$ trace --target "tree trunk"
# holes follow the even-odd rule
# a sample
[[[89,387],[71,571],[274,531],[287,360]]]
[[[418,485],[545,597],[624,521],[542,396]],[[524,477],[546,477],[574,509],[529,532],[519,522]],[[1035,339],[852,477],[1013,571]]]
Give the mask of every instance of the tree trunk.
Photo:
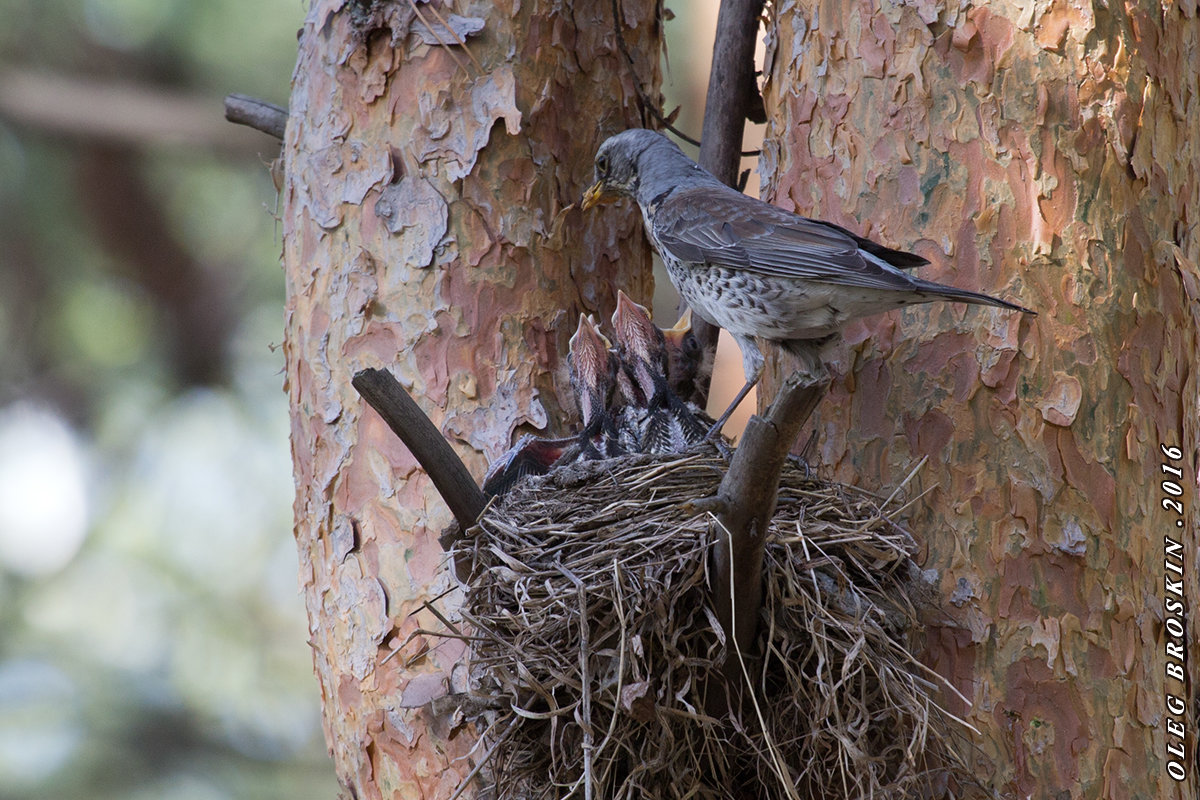
[[[910,523],[925,542],[952,620],[928,630],[928,657],[973,701],[966,718],[982,732],[980,776],[1019,797],[1195,797],[1194,737],[1182,756],[1178,724],[1196,730],[1181,652],[1196,640],[1195,614],[1186,622],[1174,601],[1182,590],[1192,610],[1200,608],[1196,576],[1197,340],[1200,293],[1200,104],[1196,2],[1113,5],[1068,2],[967,4],[840,2],[777,3],[769,35],[764,197],[802,214],[831,220],[890,245],[914,250],[932,260],[923,277],[1012,299],[1041,312],[1035,319],[997,310],[933,303],[851,326],[831,396],[817,411],[818,464],[843,481],[871,488],[896,484],[926,455]],[[1173,460],[1162,447],[1183,448]]]
[[[561,377],[568,338],[578,313],[610,313],[618,286],[643,299],[650,291],[649,262],[636,215],[588,214],[572,208],[591,179],[591,157],[606,135],[643,123],[636,109],[635,79],[618,48],[609,3],[566,5],[545,0],[456,4],[454,11],[435,3],[375,3],[315,0],[301,33],[285,147],[284,259],[288,292],[285,346],[296,484],[296,534],[327,737],[339,779],[353,798],[450,797],[481,754],[470,755],[477,731],[456,731],[452,717],[431,712],[429,700],[466,686],[462,644],[413,632],[444,627],[423,605],[454,586],[436,539],[450,515],[411,456],[351,388],[351,375],[365,367],[391,367],[478,477],[523,426],[555,433],[569,429],[573,403]],[[654,0],[621,0],[621,25],[643,89],[657,99],[661,29]]]

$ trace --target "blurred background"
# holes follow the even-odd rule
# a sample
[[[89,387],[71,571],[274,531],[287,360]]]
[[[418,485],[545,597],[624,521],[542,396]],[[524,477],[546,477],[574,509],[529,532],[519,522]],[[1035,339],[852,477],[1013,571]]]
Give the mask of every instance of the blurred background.
[[[305,0],[0,0],[0,498],[0,799],[51,798],[290,798],[334,798],[338,791],[322,735],[291,523],[292,482],[281,343],[283,288],[275,191],[268,168],[279,147],[269,136],[223,121],[222,97],[236,91],[286,106]],[[717,2],[687,3],[668,26],[667,109],[684,106],[676,125],[698,136]],[[676,301],[664,277],[654,306],[660,323],[674,323]],[[740,362],[734,349],[731,385],[713,399],[718,408],[741,385]]]
[[[0,0],[0,415],[0,798],[335,798],[338,789],[323,740],[291,528],[292,484],[281,341],[283,290],[275,191],[266,165],[279,151],[271,137],[223,121],[222,97],[237,90],[285,106],[305,4],[298,0]]]

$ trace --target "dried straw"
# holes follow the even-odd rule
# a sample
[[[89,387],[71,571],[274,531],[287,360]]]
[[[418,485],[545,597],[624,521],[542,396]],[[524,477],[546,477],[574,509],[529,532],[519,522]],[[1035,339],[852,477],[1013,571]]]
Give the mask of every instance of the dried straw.
[[[732,714],[720,670],[726,648],[707,593],[708,554],[718,530],[712,515],[689,510],[689,503],[713,494],[726,465],[708,453],[592,462],[526,481],[494,505],[458,547],[472,574],[461,616],[472,630],[474,720],[483,732],[485,796],[499,798],[855,798],[964,796],[975,788],[952,744],[962,726],[939,705],[940,681],[913,657],[909,643],[929,594],[913,561],[914,539],[890,519],[878,498],[857,489],[808,479],[800,469],[786,468],[765,556],[763,606],[757,654],[744,654],[744,682],[736,688]]]

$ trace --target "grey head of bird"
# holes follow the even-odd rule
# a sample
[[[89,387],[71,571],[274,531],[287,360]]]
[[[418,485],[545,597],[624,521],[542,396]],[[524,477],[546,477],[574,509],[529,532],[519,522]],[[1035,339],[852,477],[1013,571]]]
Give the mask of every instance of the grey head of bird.
[[[594,182],[584,195],[582,206],[585,211],[595,205],[613,202],[623,197],[631,197],[644,207],[650,207],[659,196],[676,188],[691,188],[708,184],[723,186],[718,180],[688,157],[682,150],[663,134],[646,129],[635,128],[617,134],[607,139],[598,149],[594,162]]]

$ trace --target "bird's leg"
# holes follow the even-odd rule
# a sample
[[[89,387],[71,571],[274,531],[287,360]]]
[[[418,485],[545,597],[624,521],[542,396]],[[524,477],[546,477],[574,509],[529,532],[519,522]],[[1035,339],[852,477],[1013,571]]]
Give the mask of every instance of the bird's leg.
[[[718,437],[724,425],[728,420],[732,413],[745,398],[749,392],[758,382],[759,376],[756,376],[752,379],[747,381],[726,409],[720,416],[706,435],[707,439],[714,440]]]
[[[798,426],[805,424],[829,388],[830,378],[823,352],[836,338],[830,337],[821,340],[784,343],[784,347],[798,359],[798,367],[784,384],[774,403],[788,402],[791,406]],[[815,429],[802,449],[800,458],[806,477],[812,477],[807,455],[817,436]],[[783,398],[783,393],[793,393],[795,397]]]
[[[761,377],[764,365],[764,359],[753,337],[733,335],[743,356],[743,365],[746,383],[738,393],[707,434],[706,438],[712,440],[719,436],[721,430],[732,413],[745,398],[749,392],[758,382]]]
[[[790,454],[786,457],[792,464],[803,470],[806,479],[811,479],[815,472],[810,462],[815,443],[818,437],[818,430],[813,430],[798,454]]]

